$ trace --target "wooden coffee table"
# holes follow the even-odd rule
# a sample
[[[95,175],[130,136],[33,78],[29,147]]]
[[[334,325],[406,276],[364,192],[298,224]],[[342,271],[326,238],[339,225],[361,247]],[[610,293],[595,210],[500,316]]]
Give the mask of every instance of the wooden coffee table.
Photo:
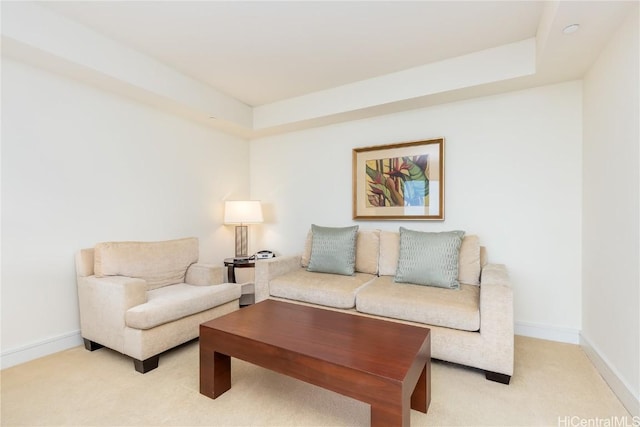
[[[424,328],[273,300],[267,300],[207,322],[200,325],[200,393],[215,399],[231,388],[231,356],[353,398],[371,404],[371,426],[410,426],[410,408],[426,413],[430,403],[430,330]]]

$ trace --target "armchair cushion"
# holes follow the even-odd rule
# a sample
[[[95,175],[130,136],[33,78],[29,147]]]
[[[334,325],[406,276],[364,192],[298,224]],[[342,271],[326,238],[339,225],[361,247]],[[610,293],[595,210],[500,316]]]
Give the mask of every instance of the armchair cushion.
[[[226,283],[213,286],[198,286],[181,283],[155,289],[147,292],[147,302],[131,308],[125,313],[125,324],[131,328],[145,330],[189,316],[223,304],[229,301],[240,298],[241,287],[236,284]]]
[[[118,275],[142,279],[146,281],[149,290],[156,289],[167,285],[185,282],[185,275],[188,267],[198,261],[199,244],[197,238],[184,238],[184,239],[156,242],[103,242],[96,245],[94,251],[94,272],[96,277],[113,276]]]

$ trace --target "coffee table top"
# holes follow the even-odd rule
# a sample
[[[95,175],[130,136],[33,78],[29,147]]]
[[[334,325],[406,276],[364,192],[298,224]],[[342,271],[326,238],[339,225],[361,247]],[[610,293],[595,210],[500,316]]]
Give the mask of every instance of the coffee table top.
[[[248,339],[326,361],[337,365],[372,373],[381,377],[402,381],[430,333],[429,329],[382,320],[274,300],[267,300],[204,323],[202,327],[211,328]]]

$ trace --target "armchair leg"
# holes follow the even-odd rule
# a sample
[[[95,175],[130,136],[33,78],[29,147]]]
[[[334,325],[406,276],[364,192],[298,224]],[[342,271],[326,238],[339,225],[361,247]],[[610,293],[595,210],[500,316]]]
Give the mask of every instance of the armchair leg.
[[[485,371],[485,375],[486,379],[492,381],[504,384],[509,385],[511,377],[511,376],[504,374],[489,371]]]
[[[159,355],[156,355],[142,361],[134,358],[134,366],[136,371],[143,374],[148,372],[158,367],[159,361]]]
[[[104,347],[104,346],[98,343],[92,341],[85,338],[83,338],[84,344],[85,349],[89,351],[94,351]]]

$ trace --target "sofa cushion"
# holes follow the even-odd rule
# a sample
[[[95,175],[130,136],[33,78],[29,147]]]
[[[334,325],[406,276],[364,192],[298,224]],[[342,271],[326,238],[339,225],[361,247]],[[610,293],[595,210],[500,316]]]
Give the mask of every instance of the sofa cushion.
[[[394,281],[401,283],[408,283],[454,289],[459,289],[458,272],[459,251],[464,231],[437,232],[421,232],[400,227],[400,252],[398,264]]]
[[[378,262],[380,247],[380,230],[375,230],[358,230],[356,240],[356,252],[355,271],[358,272],[378,275]],[[308,267],[311,252],[312,232],[310,229],[305,240],[305,245],[301,260],[302,267]]]
[[[386,276],[394,276],[396,272],[398,263],[399,253],[400,236],[398,232],[388,231],[381,230],[380,235],[380,244],[379,267],[379,274]]]
[[[465,235],[460,246],[459,267],[458,279],[460,283],[470,284],[479,285],[479,280],[481,268],[481,256],[483,252],[479,244],[479,238],[475,235]],[[379,275],[395,276],[397,268],[399,255],[400,236],[398,232],[386,231],[380,231],[379,237],[380,243]]]
[[[307,270],[311,272],[330,273],[344,275],[353,275],[355,268],[356,244],[356,234],[359,226],[341,227],[322,227],[314,224],[312,227],[312,237],[311,254]]]
[[[358,292],[356,299],[356,308],[359,312],[391,318],[468,331],[478,331],[480,327],[479,299],[480,287],[471,285],[462,285],[459,291],[453,292],[447,289],[410,284],[395,283],[392,276],[381,276],[370,283]]]
[[[364,273],[359,273],[349,276],[310,272],[302,268],[272,279],[269,283],[269,292],[271,296],[311,303],[330,307],[347,309],[355,307],[355,295],[362,286],[373,280],[376,276]]]
[[[474,285],[478,285],[480,281],[481,266],[480,245],[478,236],[474,235],[465,235],[460,246],[459,257],[459,266],[458,279],[460,283]]]
[[[380,243],[380,230],[362,230],[357,233],[356,248],[356,261],[355,268],[357,272],[378,275],[378,263]]]
[[[129,309],[125,315],[125,322],[128,327],[145,330],[195,314],[240,298],[241,294],[241,285],[228,283],[206,286],[198,286],[181,283],[158,288],[147,292],[147,302]]]
[[[197,238],[186,238],[176,240],[153,242],[103,242],[96,245],[94,251],[94,272],[97,277],[111,276],[118,275],[143,279],[147,282],[149,290],[172,284],[184,282],[187,268],[198,260],[199,243]]]

